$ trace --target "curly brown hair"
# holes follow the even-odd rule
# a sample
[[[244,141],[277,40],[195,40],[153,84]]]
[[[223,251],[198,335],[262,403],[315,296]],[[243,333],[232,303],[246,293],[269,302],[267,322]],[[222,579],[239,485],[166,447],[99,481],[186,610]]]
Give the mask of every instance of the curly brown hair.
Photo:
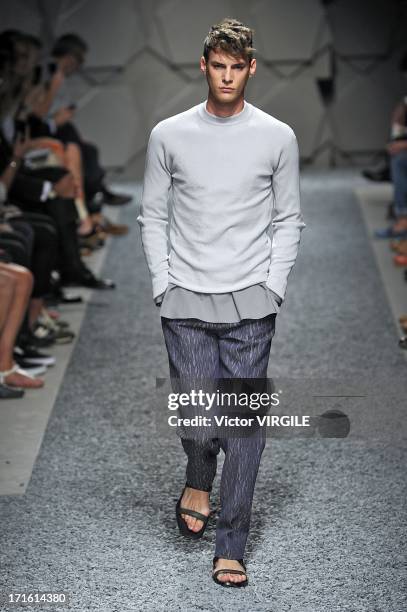
[[[208,62],[210,50],[220,49],[234,56],[244,56],[250,63],[256,49],[252,47],[254,30],[246,26],[240,22],[232,18],[227,17],[217,24],[213,25],[210,30],[204,41],[204,45],[203,56]]]

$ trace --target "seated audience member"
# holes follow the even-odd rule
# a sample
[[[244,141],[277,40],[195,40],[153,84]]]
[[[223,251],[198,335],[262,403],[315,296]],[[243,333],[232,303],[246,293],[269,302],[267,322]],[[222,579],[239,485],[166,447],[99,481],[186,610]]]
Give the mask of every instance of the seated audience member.
[[[44,65],[42,78],[44,87],[44,94],[32,108],[32,115],[35,120],[45,122],[48,127],[48,134],[66,143],[76,143],[80,148],[83,160],[85,193],[89,208],[91,212],[100,212],[102,203],[113,205],[121,205],[132,201],[132,196],[114,193],[109,190],[104,183],[105,171],[100,165],[98,151],[95,145],[83,139],[78,129],[74,124],[75,104],[69,92],[68,78],[83,65],[88,48],[86,43],[78,36],[74,34],[65,34],[58,39],[53,47],[51,60]],[[44,128],[42,127],[42,135],[44,135]]]
[[[38,213],[23,213],[18,207],[6,205],[7,189],[12,179],[14,170],[13,165],[8,165],[0,175],[0,247],[8,254],[11,261],[30,270],[34,277],[33,289],[26,318],[23,323],[22,334],[34,341],[39,333],[44,341],[44,335],[39,328],[39,318],[45,308],[45,298],[52,292],[51,275],[57,265],[58,245],[57,229],[49,216]],[[52,339],[59,343],[71,341],[75,335],[70,331],[66,329],[52,334]],[[15,154],[20,154],[26,144],[17,140],[14,149]],[[51,333],[47,337],[51,339]]]
[[[75,187],[72,175],[66,168],[57,167],[41,168],[34,177],[24,162],[24,155],[35,147],[34,139],[26,138],[27,130],[25,126],[23,131],[17,131],[13,118],[13,111],[20,92],[21,81],[13,68],[18,63],[13,45],[6,37],[0,35],[0,118],[2,129],[0,133],[0,171],[3,175],[3,184],[6,190],[8,202],[14,204],[28,214],[43,214],[50,218],[50,224],[56,228],[58,243],[58,267],[63,283],[73,283],[94,288],[112,288],[113,282],[97,279],[81,260],[77,232],[77,213],[74,202],[75,194]],[[8,138],[4,133],[4,129],[8,130]]]
[[[391,174],[394,187],[394,209],[397,222],[392,228],[392,235],[396,237],[405,238],[391,243],[391,248],[397,253],[392,257],[396,266],[407,267],[407,95],[402,102],[397,106],[393,116],[393,128],[396,139],[389,145],[389,151],[391,158]]]
[[[7,191],[7,197],[8,201],[23,210],[28,216],[34,213],[39,213],[51,218],[50,223],[56,228],[59,250],[57,267],[63,283],[68,284],[72,283],[94,288],[109,288],[113,286],[113,282],[100,280],[85,266],[80,257],[77,229],[77,214],[74,202],[74,184],[71,174],[62,168],[43,168],[43,179],[38,176],[34,177],[25,172],[21,148],[29,149],[31,145],[29,140],[18,139],[13,150],[0,133],[0,172],[3,172],[3,183]]]
[[[90,215],[85,192],[85,179],[83,168],[82,151],[76,142],[63,142],[54,137],[49,137],[49,127],[35,116],[36,111],[40,112],[46,92],[44,83],[40,83],[41,68],[39,64],[39,52],[42,46],[40,41],[36,37],[11,31],[5,38],[14,46],[17,57],[15,63],[17,67],[15,71],[19,80],[20,95],[16,105],[17,109],[14,114],[14,123],[29,125],[32,136],[32,151],[26,155],[26,161],[35,165],[34,169],[28,170],[35,177],[39,167],[59,165],[66,168],[72,174],[75,191],[75,204],[77,208],[79,220],[78,232],[81,246],[91,249],[104,243],[105,234],[122,235],[128,232],[127,226],[112,223],[100,212],[94,211]],[[12,117],[8,125],[8,141],[12,140],[14,129]],[[48,153],[43,160],[44,152]]]
[[[87,46],[78,36],[70,35],[62,36],[53,47],[53,61],[41,68],[39,61],[42,44],[37,37],[14,30],[0,33],[0,398],[22,397],[25,388],[41,388],[45,381],[38,377],[56,361],[54,357],[41,353],[37,348],[73,340],[68,324],[60,320],[58,311],[53,311],[47,306],[60,285],[55,285],[55,278],[60,278],[62,286],[72,284],[102,289],[115,287],[113,281],[98,279],[82,261],[80,247],[94,239],[98,246],[103,243],[105,234],[120,235],[128,231],[128,227],[111,223],[101,212],[102,203],[121,204],[131,201],[131,197],[110,192],[104,184],[105,171],[100,167],[97,148],[83,139],[72,121],[73,107],[69,108],[67,78],[84,62]]]
[[[393,112],[392,118],[391,139],[386,148],[390,161],[390,174],[394,189],[394,214],[395,220],[393,224],[384,229],[376,230],[375,235],[379,238],[407,238],[407,95],[397,105]],[[400,69],[404,77],[407,78],[407,53],[402,59],[400,63]]]

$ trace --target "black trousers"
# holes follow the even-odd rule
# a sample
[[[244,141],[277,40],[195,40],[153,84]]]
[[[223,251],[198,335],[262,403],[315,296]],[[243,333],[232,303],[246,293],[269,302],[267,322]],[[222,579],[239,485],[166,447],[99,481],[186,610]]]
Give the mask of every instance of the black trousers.
[[[6,251],[8,255],[8,261],[15,263],[29,269],[30,267],[30,258],[26,242],[24,238],[20,233],[8,232],[2,232],[0,235],[0,248]]]
[[[13,200],[13,203],[20,207],[27,217],[32,217],[33,214],[40,214],[47,217],[50,223],[56,229],[57,237],[56,236],[57,243],[56,268],[60,271],[62,275],[73,276],[77,275],[80,270],[83,270],[84,265],[80,257],[80,251],[77,233],[77,212],[73,199],[56,198],[44,202],[38,201],[34,202],[29,200],[19,199],[19,201]]]
[[[82,137],[74,124],[69,122],[59,126],[54,136],[65,143],[76,143],[80,148],[82,156],[82,160],[84,175],[84,183],[85,195],[90,207],[90,212],[99,212],[99,210],[95,210],[91,204],[90,201],[96,193],[101,190],[103,179],[105,175],[105,171],[101,166],[99,162],[99,153],[97,147],[91,143],[83,141]]]
[[[50,283],[52,270],[56,268],[58,248],[57,231],[51,220],[44,215],[36,214],[29,214],[7,220],[13,232],[1,232],[0,237],[0,247],[8,252],[12,261],[30,270],[34,278],[32,297],[42,297],[50,291],[51,287]]]
[[[51,290],[51,272],[58,267],[58,233],[57,228],[51,218],[46,215],[38,213],[27,213],[20,217],[10,220],[9,223],[16,231],[20,231],[24,226],[31,228],[33,235],[33,240],[30,257],[30,268],[34,277],[34,284],[32,297],[42,297],[48,294]]]

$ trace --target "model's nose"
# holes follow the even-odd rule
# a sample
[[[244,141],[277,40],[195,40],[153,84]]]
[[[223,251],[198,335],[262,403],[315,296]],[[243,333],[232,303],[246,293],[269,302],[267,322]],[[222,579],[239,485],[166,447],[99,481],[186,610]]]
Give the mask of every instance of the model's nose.
[[[227,84],[231,83],[232,82],[231,73],[229,69],[224,75],[223,78],[223,82]]]

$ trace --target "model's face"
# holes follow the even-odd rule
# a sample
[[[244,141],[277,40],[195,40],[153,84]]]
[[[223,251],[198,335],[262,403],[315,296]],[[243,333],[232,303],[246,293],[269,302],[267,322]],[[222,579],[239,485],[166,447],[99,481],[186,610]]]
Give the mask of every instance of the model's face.
[[[256,68],[256,60],[253,58],[250,62],[243,57],[237,57],[227,54],[221,50],[211,50],[209,54],[208,62],[206,62],[204,56],[201,57],[200,66],[201,70],[206,76],[211,96],[219,103],[232,103],[243,96],[246,84],[250,76],[255,74]]]

